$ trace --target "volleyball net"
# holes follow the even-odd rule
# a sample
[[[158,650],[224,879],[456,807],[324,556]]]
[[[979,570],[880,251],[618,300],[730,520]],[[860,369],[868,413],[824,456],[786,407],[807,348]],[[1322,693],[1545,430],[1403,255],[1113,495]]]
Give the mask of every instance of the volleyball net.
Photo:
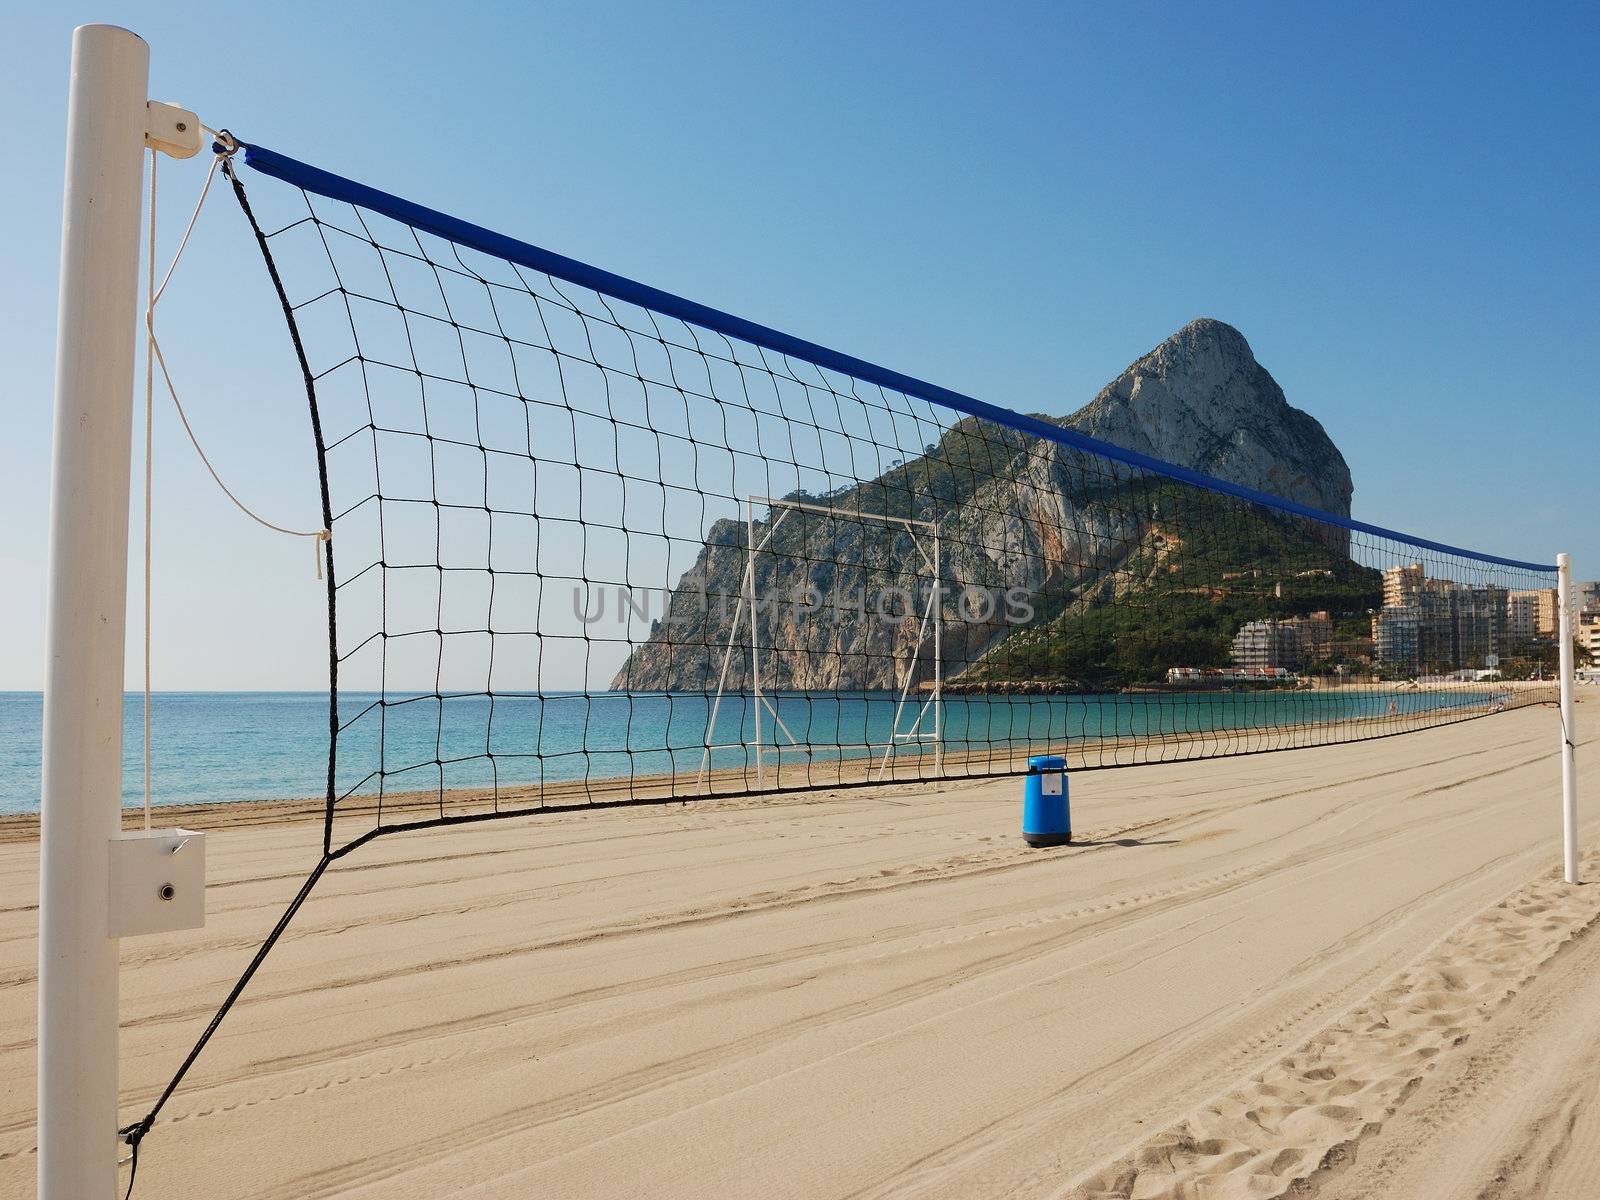
[[[1474,552],[1362,523],[1200,465],[1232,461],[1214,445],[1194,445],[1194,462],[1170,462],[1090,436],[1079,422],[996,407],[603,271],[231,138],[218,151],[278,296],[306,387],[328,536],[320,540],[329,615],[330,743],[322,855],[149,1110],[120,1133],[134,1151],[329,866],[386,832],[580,808],[1012,774],[1047,752],[1079,770],[1260,752],[1389,736],[1557,699],[1561,618],[1555,567]]]
[[[1474,552],[1398,533],[1259,489],[1241,472],[1203,473],[1217,447],[1195,444],[1191,462],[1167,462],[1090,437],[1070,419],[1013,412],[835,352],[403,200],[257,146],[245,146],[229,171],[268,261],[303,365],[323,477],[334,716],[328,796],[330,849],[383,830],[575,806],[1013,773],[1048,751],[1080,769],[1258,752],[1384,736],[1556,699],[1556,568]]]
[[[1561,699],[1565,879],[1577,883],[1569,569],[1462,549],[1350,519],[1348,473],[1318,425],[1275,393],[1257,421],[1184,424],[1209,401],[1197,393],[1184,413],[1133,400],[1143,376],[1070,417],[1005,409],[665,292],[218,133],[205,183],[160,286],[153,252],[145,277],[145,829],[123,832],[120,798],[130,448],[143,179],[154,239],[157,161],[199,154],[208,129],[194,112],[148,98],[149,46],[126,29],[85,25],[74,32],[63,211],[41,765],[38,1166],[41,1196],[104,1196],[118,1180],[110,1126],[128,1147],[126,1196],[134,1191],[141,1143],[329,867],[385,833],[572,809],[1009,775],[1046,753],[1078,770],[1254,753],[1389,736]],[[118,1110],[118,940],[196,927],[204,915],[204,835],[149,827],[152,420],[158,372],[206,468],[233,503],[264,526],[316,540],[327,592],[329,744],[322,843],[315,862],[175,1069],[130,1124]],[[319,474],[322,528],[296,531],[254,514],[213,470],[184,414],[155,335],[154,312],[221,170],[257,244],[304,382]]]

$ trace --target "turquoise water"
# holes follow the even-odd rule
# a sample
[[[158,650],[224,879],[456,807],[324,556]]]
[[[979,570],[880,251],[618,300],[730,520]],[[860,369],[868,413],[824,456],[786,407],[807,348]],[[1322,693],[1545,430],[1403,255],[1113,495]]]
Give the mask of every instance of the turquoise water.
[[[699,694],[572,694],[423,698],[382,703],[377,695],[343,695],[338,791],[373,790],[380,762],[390,790],[499,786],[698,770],[711,700]],[[1069,740],[1267,728],[1383,716],[1392,700],[1401,714],[1484,704],[1486,693],[1454,691],[1437,693],[1282,692],[1080,696],[951,697],[944,700],[942,720],[945,750],[1042,748]],[[321,797],[326,791],[328,715],[325,693],[162,693],[155,698],[157,804]],[[790,734],[813,747],[813,759],[867,756],[890,738],[896,698],[885,694],[786,694],[772,698]],[[0,813],[38,810],[42,697],[37,693],[0,693]],[[755,715],[748,697],[733,694],[723,699],[713,742],[737,744],[713,751],[712,768],[750,766]],[[125,706],[125,804],[141,798],[141,697],[130,695]],[[764,713],[764,742],[789,743]],[[906,711],[898,728],[909,730],[915,713]]]

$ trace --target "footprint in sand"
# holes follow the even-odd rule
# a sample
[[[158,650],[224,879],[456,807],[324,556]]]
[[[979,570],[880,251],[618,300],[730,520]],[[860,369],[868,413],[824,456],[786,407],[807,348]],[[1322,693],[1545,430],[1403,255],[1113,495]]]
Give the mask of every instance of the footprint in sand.
[[[1600,921],[1600,888],[1572,889],[1553,878],[1540,879],[1467,921],[1415,966],[1396,975],[1365,1002],[1262,1073],[1072,1184],[1065,1194],[1078,1200],[1189,1200],[1200,1197],[1279,1198],[1320,1167],[1334,1149],[1359,1139],[1389,1116],[1447,1045],[1459,1045],[1567,942]],[[1600,855],[1585,856],[1592,872]]]

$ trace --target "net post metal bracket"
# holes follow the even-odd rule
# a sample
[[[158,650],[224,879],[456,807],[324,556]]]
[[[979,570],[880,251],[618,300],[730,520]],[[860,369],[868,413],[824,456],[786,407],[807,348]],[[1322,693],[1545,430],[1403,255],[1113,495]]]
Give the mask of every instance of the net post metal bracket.
[[[110,840],[108,936],[116,938],[203,928],[205,916],[205,834],[179,828],[120,832]]]
[[[203,142],[202,124],[196,114],[177,105],[158,101],[147,101],[146,108],[145,143],[152,150],[163,153],[175,159],[189,159],[200,152]]]

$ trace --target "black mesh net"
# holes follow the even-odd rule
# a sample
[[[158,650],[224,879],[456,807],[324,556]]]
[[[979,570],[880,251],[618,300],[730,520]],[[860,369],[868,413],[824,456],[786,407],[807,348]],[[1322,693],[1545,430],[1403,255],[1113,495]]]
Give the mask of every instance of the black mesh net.
[[[376,210],[274,182],[249,197],[231,164],[225,168],[264,254],[305,377],[323,489],[330,640],[330,757],[322,856],[145,1117],[121,1131],[134,1150],[330,864],[382,832],[579,807],[1019,773],[1043,753],[1081,769],[1240,754],[1388,736],[1555,699],[1558,639],[1554,569],[1481,556],[1307,515],[1090,444],[1054,418],[984,417],[772,348],[791,339],[741,337],[651,306],[446,239]]]
[[[1077,769],[1274,750],[1389,735],[1553,699],[1556,634],[1553,572],[1441,550],[1279,510],[979,417],[481,252],[367,208],[273,183],[262,240],[278,270],[314,388],[332,531],[336,738],[329,798],[333,846],[381,829],[565,806],[1010,773],[1048,752]]]

